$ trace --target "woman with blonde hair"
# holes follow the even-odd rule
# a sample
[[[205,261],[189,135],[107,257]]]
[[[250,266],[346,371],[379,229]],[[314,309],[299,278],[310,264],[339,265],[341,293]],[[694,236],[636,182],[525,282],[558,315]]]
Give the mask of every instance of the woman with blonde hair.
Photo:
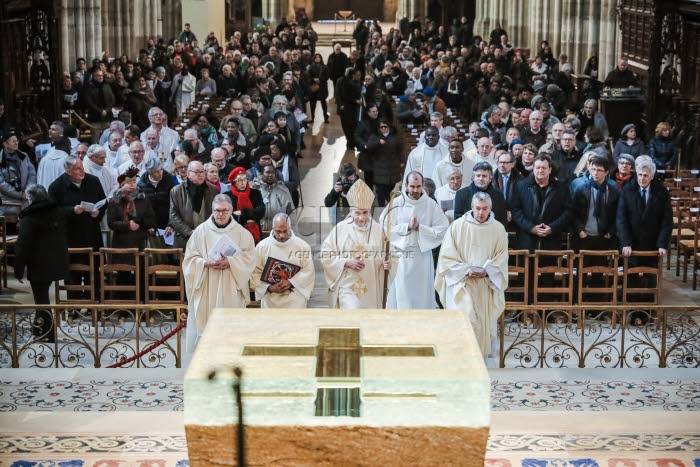
[[[655,129],[655,137],[649,141],[649,154],[657,168],[662,170],[674,168],[678,157],[678,148],[676,142],[671,135],[672,128],[668,122],[660,122]]]

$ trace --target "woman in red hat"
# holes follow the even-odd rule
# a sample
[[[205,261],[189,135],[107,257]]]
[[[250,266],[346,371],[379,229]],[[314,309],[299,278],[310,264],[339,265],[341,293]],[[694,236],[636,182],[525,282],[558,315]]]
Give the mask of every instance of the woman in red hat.
[[[229,192],[223,193],[231,197],[234,211],[233,214],[235,220],[247,230],[251,233],[256,244],[261,240],[261,232],[260,221],[263,217],[265,213],[265,206],[261,192],[250,187],[246,171],[243,167],[237,167],[230,172],[228,180],[231,185]]]

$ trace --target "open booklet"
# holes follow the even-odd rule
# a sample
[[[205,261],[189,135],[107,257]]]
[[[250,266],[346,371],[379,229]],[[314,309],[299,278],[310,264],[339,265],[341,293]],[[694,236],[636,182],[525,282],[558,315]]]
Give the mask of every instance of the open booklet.
[[[208,253],[208,259],[211,261],[218,261],[225,257],[231,257],[241,255],[241,249],[231,238],[226,235],[221,235],[216,243]]]
[[[92,203],[85,201],[83,201],[79,204],[86,210],[84,211],[91,212],[96,211],[100,209],[107,203],[107,199],[102,199],[104,200],[99,201],[96,203]]]

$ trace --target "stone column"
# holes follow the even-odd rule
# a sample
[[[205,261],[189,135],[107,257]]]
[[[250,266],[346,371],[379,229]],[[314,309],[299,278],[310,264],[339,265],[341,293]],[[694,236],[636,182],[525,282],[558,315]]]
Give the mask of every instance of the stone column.
[[[552,27],[553,35],[550,44],[552,48],[552,51],[556,59],[563,52],[562,41],[562,22],[564,19],[562,16],[562,4],[563,0],[553,0],[550,9],[552,16]]]
[[[600,15],[599,55],[599,61],[600,79],[604,79],[608,72],[612,70],[616,65],[617,25],[615,10],[616,1],[612,0],[602,0],[601,4]]]
[[[278,24],[283,16],[288,16],[289,2],[285,0],[262,0],[262,15],[265,20],[266,21],[273,25]]]

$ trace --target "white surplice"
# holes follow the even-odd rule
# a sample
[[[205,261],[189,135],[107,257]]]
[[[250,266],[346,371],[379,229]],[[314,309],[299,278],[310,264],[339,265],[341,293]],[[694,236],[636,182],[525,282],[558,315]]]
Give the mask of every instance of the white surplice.
[[[470,321],[484,358],[494,354],[492,343],[497,340],[497,321],[505,307],[505,297],[504,292],[508,284],[508,244],[506,232],[502,224],[495,220],[493,212],[485,223],[476,222],[470,211],[451,225],[444,238],[441,249],[436,272],[435,287],[439,294],[441,301],[447,309],[457,309],[464,310],[466,319]],[[471,269],[475,269],[484,267],[488,275],[484,278],[467,278],[466,274]]]
[[[404,193],[395,198],[392,204],[386,207],[380,218],[385,234],[390,234],[392,265],[386,309],[436,309],[435,295],[433,290],[434,268],[432,249],[439,246],[449,226],[449,221],[436,202],[424,193],[417,201],[410,198]],[[409,230],[409,221],[416,215],[419,225],[418,230]],[[391,210],[391,229],[388,233],[388,214]]]
[[[314,288],[315,271],[310,246],[292,232],[290,237],[284,244],[275,239],[273,230],[270,236],[262,240],[255,248],[256,261],[251,280],[251,288],[255,290],[256,298],[261,301],[261,308],[305,308]],[[293,289],[280,293],[271,293],[267,290],[270,284],[260,279],[268,258],[274,258],[297,266],[301,268],[290,280]]]
[[[187,352],[193,351],[197,340],[204,330],[208,320],[209,313],[215,308],[244,308],[249,300],[249,280],[254,267],[254,241],[252,235],[234,220],[224,227],[218,227],[211,217],[195,229],[188,241],[184,259],[182,265],[188,301],[187,338]],[[204,266],[210,252],[222,235],[228,236],[239,248],[242,253],[227,257],[230,267],[222,270]]]

